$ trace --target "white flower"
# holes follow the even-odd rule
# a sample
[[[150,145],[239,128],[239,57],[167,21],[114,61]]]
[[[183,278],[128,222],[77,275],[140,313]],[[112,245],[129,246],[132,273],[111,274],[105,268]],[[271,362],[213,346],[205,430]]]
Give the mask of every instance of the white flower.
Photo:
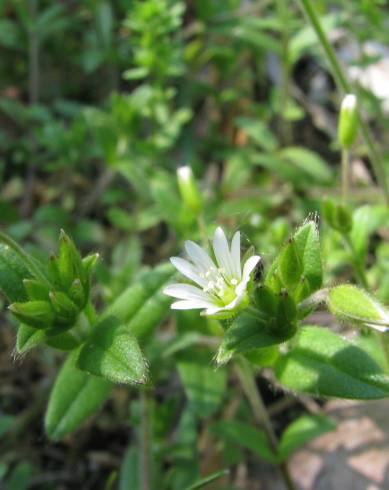
[[[242,270],[240,254],[240,232],[235,233],[230,248],[222,228],[218,227],[215,232],[213,242],[213,249],[217,265],[200,246],[191,241],[185,241],[185,249],[191,261],[176,257],[169,259],[178,271],[195,283],[197,286],[186,284],[171,284],[164,289],[164,293],[180,300],[173,303],[171,309],[204,309],[203,314],[223,316],[245,303],[248,299],[247,288],[253,271],[260,259],[258,255],[251,256],[245,263]]]

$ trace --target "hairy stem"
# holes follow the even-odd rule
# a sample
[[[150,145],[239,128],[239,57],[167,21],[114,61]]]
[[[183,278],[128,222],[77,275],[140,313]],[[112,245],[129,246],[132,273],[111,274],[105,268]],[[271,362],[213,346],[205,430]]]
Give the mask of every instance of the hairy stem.
[[[299,0],[300,7],[306,15],[314,30],[324,51],[338,85],[345,93],[352,93],[352,87],[340,63],[337,58],[336,54],[325,33],[311,1],[312,0]],[[369,126],[364,120],[361,114],[360,108],[357,106],[357,112],[362,135],[368,150],[373,169],[378,183],[382,189],[387,203],[389,204],[389,193],[385,170],[380,153],[374,142]]]
[[[278,449],[278,440],[273,429],[270,418],[259,391],[251,368],[247,360],[241,357],[236,365],[236,371],[244,392],[251,406],[256,422],[263,427],[267,437],[270,446],[274,454],[277,455]],[[279,467],[287,490],[295,490],[295,487],[289,472],[287,462],[282,462]]]

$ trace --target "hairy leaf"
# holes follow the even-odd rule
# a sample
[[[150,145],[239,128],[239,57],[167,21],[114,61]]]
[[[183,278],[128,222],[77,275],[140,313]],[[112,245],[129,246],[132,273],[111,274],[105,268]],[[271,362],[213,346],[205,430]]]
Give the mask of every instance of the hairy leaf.
[[[308,326],[301,329],[290,352],[278,359],[275,368],[277,377],[284,386],[293,390],[309,393],[318,396],[336,397],[354,399],[377,399],[389,396],[389,378],[378,364],[362,349],[332,332],[324,328],[313,326]]]
[[[52,439],[61,439],[76,429],[88,418],[99,410],[109,395],[113,385],[107,380],[89,374],[76,368],[75,362],[79,352],[73,351],[68,358],[62,367],[58,375],[51,393],[48,406],[45,417],[45,425],[48,436]]]

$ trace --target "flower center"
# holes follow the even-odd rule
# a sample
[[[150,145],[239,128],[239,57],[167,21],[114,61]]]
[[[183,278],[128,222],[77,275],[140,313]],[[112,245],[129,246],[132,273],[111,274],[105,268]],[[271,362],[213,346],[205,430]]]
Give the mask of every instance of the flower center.
[[[200,276],[208,281],[205,287],[203,287],[203,291],[212,296],[215,302],[216,302],[222,306],[224,306],[230,303],[235,299],[237,295],[235,289],[238,284],[238,280],[235,278],[230,278],[226,276],[225,269],[212,267]]]

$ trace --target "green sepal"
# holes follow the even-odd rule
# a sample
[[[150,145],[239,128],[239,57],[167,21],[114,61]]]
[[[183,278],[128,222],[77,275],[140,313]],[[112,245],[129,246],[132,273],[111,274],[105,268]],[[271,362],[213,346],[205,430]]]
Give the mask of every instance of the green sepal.
[[[82,259],[82,265],[85,272],[86,277],[90,278],[90,277],[94,270],[100,258],[100,256],[98,253],[94,253],[87,256]]]
[[[68,295],[71,300],[80,308],[78,309],[83,309],[85,305],[87,300],[87,296],[85,292],[85,290],[79,278],[76,278],[73,282],[68,291]]]
[[[36,300],[49,301],[49,293],[50,291],[48,287],[40,281],[36,279],[23,279],[23,283],[26,289],[29,300]]]
[[[261,286],[254,292],[254,301],[256,308],[255,315],[262,320],[267,331],[278,336],[289,338],[296,329],[296,323],[297,311],[295,303],[286,290],[282,290],[279,294],[275,294],[271,289],[265,286]]]
[[[334,229],[342,233],[348,233],[351,231],[353,224],[353,220],[352,213],[350,209],[347,205],[340,203],[336,203],[332,200],[326,199],[323,204],[322,210],[324,217],[330,226]]]
[[[45,301],[29,301],[24,303],[14,303],[9,306],[10,310],[17,319],[28,325],[37,328],[43,329],[51,327],[53,325],[55,318],[55,314],[53,309],[49,302]]]
[[[286,288],[296,302],[300,302],[307,297],[320,288],[322,281],[322,269],[321,254],[319,236],[316,224],[313,220],[309,220],[300,226],[272,263],[265,280],[265,284],[275,292],[281,292],[283,288]]]
[[[62,230],[61,230],[59,242],[60,241],[58,264],[58,268],[61,284],[64,289],[68,290],[75,279],[80,278],[82,283],[86,283],[86,275],[83,266],[81,256],[74,243],[66,233]]]
[[[50,283],[56,288],[58,289],[62,289],[62,284],[59,271],[58,262],[58,258],[53,254],[51,254],[49,259],[48,266],[48,275]]]
[[[54,291],[49,294],[51,303],[56,315],[56,322],[61,325],[67,325],[73,323],[79,311],[77,307],[74,303],[66,294],[59,291]]]

